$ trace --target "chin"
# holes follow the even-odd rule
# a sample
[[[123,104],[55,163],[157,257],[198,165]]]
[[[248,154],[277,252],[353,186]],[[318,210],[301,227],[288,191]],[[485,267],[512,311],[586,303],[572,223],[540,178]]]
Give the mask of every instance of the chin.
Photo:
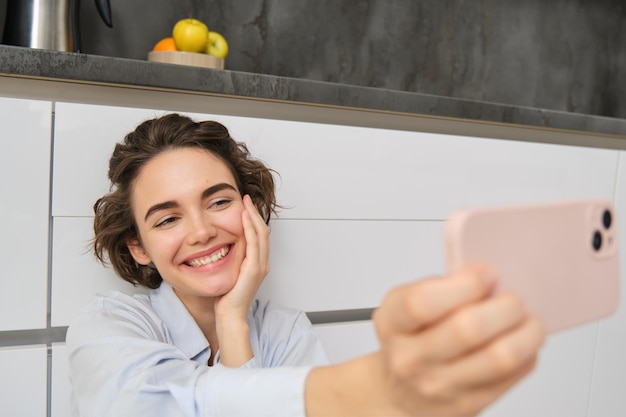
[[[202,292],[207,296],[214,297],[219,297],[225,295],[231,291],[234,287],[237,281],[236,279],[231,282],[224,282],[217,285],[214,285],[218,283],[212,282],[208,283],[208,285],[204,288]]]

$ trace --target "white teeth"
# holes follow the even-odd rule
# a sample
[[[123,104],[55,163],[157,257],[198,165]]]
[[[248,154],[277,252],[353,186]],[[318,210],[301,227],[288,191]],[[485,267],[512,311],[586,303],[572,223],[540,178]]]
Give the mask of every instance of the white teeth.
[[[218,251],[207,257],[193,260],[187,263],[190,266],[197,268],[212,263],[216,262],[225,257],[229,252],[231,246],[226,246]]]

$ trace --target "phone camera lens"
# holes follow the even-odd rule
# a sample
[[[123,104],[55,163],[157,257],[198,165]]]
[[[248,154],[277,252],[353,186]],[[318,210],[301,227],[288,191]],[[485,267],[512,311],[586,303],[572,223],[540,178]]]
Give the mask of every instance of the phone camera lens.
[[[602,221],[605,228],[608,230],[612,223],[612,216],[610,211],[609,210],[605,210],[603,214]]]
[[[602,236],[599,231],[595,231],[593,235],[592,242],[593,249],[597,251],[600,250],[600,249],[602,245]]]

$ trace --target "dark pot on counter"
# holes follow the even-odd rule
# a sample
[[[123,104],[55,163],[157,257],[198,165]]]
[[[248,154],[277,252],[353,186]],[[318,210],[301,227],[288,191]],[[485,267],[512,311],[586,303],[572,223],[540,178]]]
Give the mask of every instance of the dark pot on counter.
[[[22,46],[41,49],[47,49],[63,51],[80,51],[80,38],[79,15],[80,0],[8,0],[2,43],[10,45]],[[99,14],[107,26],[112,27],[111,10],[109,0],[95,0]]]

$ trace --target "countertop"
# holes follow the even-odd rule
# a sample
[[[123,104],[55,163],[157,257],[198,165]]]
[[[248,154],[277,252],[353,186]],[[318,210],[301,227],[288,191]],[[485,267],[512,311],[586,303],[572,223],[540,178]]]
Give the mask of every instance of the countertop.
[[[460,99],[409,92],[325,82],[227,70],[217,70],[111,57],[0,45],[0,76],[54,80],[184,92],[197,92],[211,95],[357,109],[394,114],[422,115],[467,120],[574,131],[623,139],[626,134],[626,120],[599,116]]]

